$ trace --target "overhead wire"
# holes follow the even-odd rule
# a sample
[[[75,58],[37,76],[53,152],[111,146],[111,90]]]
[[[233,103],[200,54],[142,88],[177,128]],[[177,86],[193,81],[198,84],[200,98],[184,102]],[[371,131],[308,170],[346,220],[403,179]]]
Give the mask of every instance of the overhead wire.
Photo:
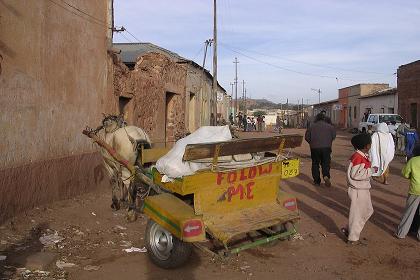
[[[63,1],[68,7],[64,6],[64,4],[59,3],[53,0],[48,0],[48,1],[65,10],[85,20],[95,24],[103,26],[107,28],[111,28],[106,22],[102,21],[101,21],[85,12],[82,11],[82,10],[75,7]],[[78,13],[74,11],[78,11],[80,13]],[[88,18],[84,16],[89,16]]]
[[[134,42],[127,37],[121,32],[122,33],[117,33],[119,34],[124,38],[130,43],[132,43]]]
[[[106,25],[107,25],[107,22],[106,22],[91,15],[77,7],[71,4],[70,4],[63,0],[60,1],[64,3],[68,6],[72,8],[89,17],[97,21]]]
[[[125,28],[125,31],[130,35],[138,42],[142,41],[139,39],[128,30]]]
[[[224,44],[219,44],[226,49],[243,56],[251,60],[264,64],[268,65],[272,67],[280,69],[286,71],[302,75],[318,77],[324,78],[337,79],[352,81],[357,81],[352,79],[346,78],[340,78],[336,76],[322,75],[311,73],[300,71],[299,71],[281,66],[268,62],[259,59],[248,55],[228,47]]]
[[[360,73],[370,74],[383,75],[390,75],[389,73],[385,73],[370,71],[368,71],[353,69],[344,68],[332,66],[306,62],[299,60],[292,59],[271,55],[265,54],[260,52],[234,47],[237,49],[247,52],[256,54],[267,57],[274,58],[290,62],[303,64],[307,65],[321,68],[325,68],[342,71]],[[226,46],[231,47],[233,47],[228,45],[224,44]]]
[[[94,23],[103,26],[107,28],[112,28],[108,26],[107,22],[100,19],[94,16],[75,6],[63,0],[58,0],[61,2],[58,2],[54,0],[47,0],[52,3],[77,16],[92,23]],[[135,35],[125,28],[124,27],[124,31],[125,31],[138,42],[140,42],[140,38],[139,40]],[[132,43],[134,42],[121,33],[120,33],[127,41]]]

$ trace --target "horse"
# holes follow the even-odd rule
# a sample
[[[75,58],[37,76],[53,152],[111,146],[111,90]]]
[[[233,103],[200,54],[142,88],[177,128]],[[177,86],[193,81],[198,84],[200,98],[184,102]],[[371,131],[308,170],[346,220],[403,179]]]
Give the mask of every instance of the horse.
[[[99,136],[120,155],[131,164],[137,166],[141,166],[140,159],[140,146],[142,145],[146,148],[150,148],[152,143],[145,131],[138,127],[134,126],[127,126],[122,116],[110,115],[105,115],[101,125],[95,131],[96,135],[101,132]],[[128,197],[129,208],[129,212],[135,209],[136,198],[137,194],[137,188],[133,179],[134,177],[129,170],[117,162],[103,147],[101,151],[105,168],[108,172],[112,189],[112,201],[111,208],[115,210],[119,210],[122,203],[126,202]]]

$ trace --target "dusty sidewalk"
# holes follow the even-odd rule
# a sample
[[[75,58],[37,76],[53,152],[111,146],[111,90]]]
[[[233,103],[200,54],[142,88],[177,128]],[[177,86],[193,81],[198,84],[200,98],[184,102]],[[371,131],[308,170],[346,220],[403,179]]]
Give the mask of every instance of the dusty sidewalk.
[[[0,255],[7,256],[6,260],[0,261],[0,279],[21,279],[23,274],[28,279],[126,279],[134,277],[138,279],[302,279],[309,277],[313,279],[417,279],[420,272],[420,243],[412,235],[403,240],[397,240],[392,236],[402,212],[408,187],[408,181],[399,176],[403,164],[400,158],[396,158],[391,167],[390,186],[384,186],[373,183],[372,195],[375,212],[361,236],[367,239],[368,246],[349,246],[344,243],[338,229],[345,224],[349,204],[345,179],[347,160],[352,151],[349,141],[350,134],[339,134],[333,148],[332,180],[333,188],[316,188],[311,184],[309,147],[305,144],[294,152],[301,157],[301,173],[298,177],[283,182],[281,187],[299,198],[298,204],[302,218],[299,227],[303,240],[285,241],[273,247],[263,247],[246,251],[223,262],[210,259],[212,258],[196,249],[190,263],[181,269],[166,271],[158,268],[149,261],[146,253],[125,253],[123,249],[133,247],[142,248],[146,218],[140,218],[136,223],[126,223],[124,219],[125,211],[112,212],[110,208],[110,191],[106,190],[81,197],[44,206],[26,213],[1,226],[0,231]],[[35,265],[36,261],[27,261],[28,257],[40,251],[52,252],[53,261],[45,261],[51,264],[42,269],[50,273],[32,272],[17,269],[29,265]],[[44,247],[39,241],[39,237],[44,234],[55,234],[65,239],[50,247]],[[56,261],[75,264],[70,268],[58,269]],[[245,133],[245,137],[262,136],[257,133]],[[304,133],[303,129],[284,132],[293,132]],[[45,258],[45,253],[37,258]]]

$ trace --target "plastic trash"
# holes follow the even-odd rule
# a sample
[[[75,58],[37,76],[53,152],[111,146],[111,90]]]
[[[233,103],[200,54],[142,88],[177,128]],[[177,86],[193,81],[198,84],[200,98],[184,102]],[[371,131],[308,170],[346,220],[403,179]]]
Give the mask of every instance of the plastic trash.
[[[76,264],[72,263],[67,263],[63,261],[59,260],[57,262],[56,260],[56,265],[59,269],[68,268],[74,267],[77,266]]]
[[[86,265],[83,269],[87,271],[96,271],[100,269],[100,266]]]
[[[66,238],[59,236],[57,232],[53,233],[55,234],[44,235],[39,238],[39,241],[45,246],[51,246],[56,244],[64,240]]]
[[[124,249],[122,250],[128,253],[136,252],[145,253],[147,252],[147,250],[144,246],[143,248],[132,247],[130,248]]]

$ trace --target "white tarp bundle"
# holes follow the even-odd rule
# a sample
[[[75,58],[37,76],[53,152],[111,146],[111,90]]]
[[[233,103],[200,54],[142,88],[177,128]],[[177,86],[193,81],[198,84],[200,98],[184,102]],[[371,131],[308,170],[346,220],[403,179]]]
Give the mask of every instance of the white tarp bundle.
[[[209,167],[209,163],[185,162],[182,159],[185,151],[185,147],[189,144],[194,144],[207,143],[232,140],[232,136],[230,132],[229,126],[203,126],[188,136],[177,141],[173,148],[164,156],[159,159],[156,164],[157,170],[162,174],[167,175],[164,177],[175,178],[179,178],[185,176],[194,174],[197,171]]]

